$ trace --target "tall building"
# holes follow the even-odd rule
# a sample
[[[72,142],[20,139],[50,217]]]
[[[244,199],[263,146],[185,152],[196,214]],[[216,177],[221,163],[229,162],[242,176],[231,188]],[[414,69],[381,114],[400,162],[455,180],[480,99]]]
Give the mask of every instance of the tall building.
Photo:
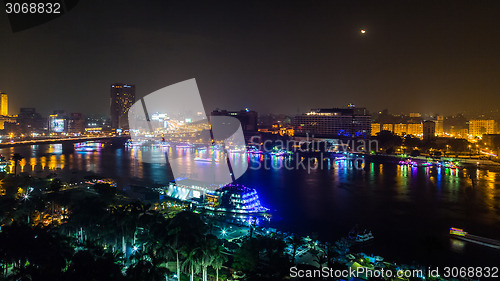
[[[129,129],[128,120],[128,112],[130,108],[135,102],[135,85],[118,83],[116,83],[111,85],[110,96],[110,104],[111,126],[114,129],[122,129],[127,130]]]
[[[0,115],[4,116],[8,116],[8,97],[6,93],[1,93],[1,90],[0,92]]]
[[[257,121],[258,123],[258,115],[256,111],[245,109],[246,110],[235,111],[231,111],[215,109],[211,114],[213,116],[231,116],[236,118],[240,121],[242,128],[243,132],[256,132],[258,128]]]
[[[85,130],[85,119],[83,118],[81,113],[71,113],[68,122],[68,133],[77,135],[82,134]]]
[[[21,133],[30,135],[34,133],[43,134],[47,125],[47,120],[42,117],[39,113],[37,113],[35,108],[21,108],[18,115],[17,120],[20,126]]]
[[[435,131],[436,129],[436,135],[438,136],[442,136],[444,133],[444,116],[440,115],[438,115],[436,116],[436,120],[435,122],[436,126]]]
[[[424,141],[428,141],[434,139],[436,135],[436,123],[433,121],[424,121],[423,124],[423,139]]]
[[[307,135],[317,137],[369,137],[371,133],[371,117],[365,108],[356,108],[353,106],[349,106],[349,108],[315,109],[314,109],[307,113],[295,117],[293,123],[295,136],[305,136]]]
[[[487,120],[477,119],[475,120],[470,120],[469,123],[469,134],[473,137],[482,137],[482,135],[487,134],[496,134],[497,132],[497,122],[494,120]]]

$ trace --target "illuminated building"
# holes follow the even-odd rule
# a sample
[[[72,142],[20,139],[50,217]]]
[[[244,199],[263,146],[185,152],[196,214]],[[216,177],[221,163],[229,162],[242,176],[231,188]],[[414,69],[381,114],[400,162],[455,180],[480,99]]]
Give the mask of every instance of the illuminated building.
[[[401,124],[394,124],[394,128],[393,133],[397,135],[406,135],[408,131],[408,126],[409,125],[400,123]]]
[[[295,117],[293,121],[294,132],[295,136],[304,136],[308,135],[316,137],[336,137],[340,136],[349,137],[366,137],[370,136],[371,128],[371,117],[365,108],[355,108],[353,105],[348,108],[316,109],[314,109],[307,113]]]
[[[483,141],[484,145],[490,148],[494,148],[499,149],[500,147],[500,134],[484,134],[482,138],[482,143]]]
[[[423,126],[423,139],[426,141],[430,140],[435,138],[436,134],[436,123],[433,121],[424,121]]]
[[[231,111],[215,109],[211,114],[213,116],[229,116],[237,118],[240,122],[242,127],[243,132],[256,132],[258,129],[257,120],[258,122],[258,113],[252,110],[244,109],[246,110],[235,111]]]
[[[435,120],[436,127],[435,129],[437,137],[438,136],[442,136],[444,133],[444,116],[440,115],[436,116],[436,122]]]
[[[51,133],[58,133],[56,134],[62,133],[66,133],[68,128],[68,121],[66,116],[63,111],[54,111],[54,114],[50,115],[49,118],[48,126],[50,134]]]
[[[481,141],[484,145],[486,147],[486,151],[491,152],[496,155],[500,155],[500,134],[486,134],[482,136],[482,140]]]
[[[497,122],[494,120],[485,120],[478,119],[474,120],[470,120],[469,123],[469,134],[473,137],[480,137],[485,134],[493,134],[497,133]]]
[[[409,114],[410,118],[420,118],[421,116],[421,114],[419,113],[411,113]]]
[[[4,116],[8,116],[8,95],[5,93],[1,93],[1,90],[0,92],[0,115]]]
[[[382,128],[384,131],[388,131],[393,132],[394,130],[394,125],[392,124],[383,124]]]
[[[372,123],[371,126],[371,134],[372,136],[376,136],[381,130],[381,124],[379,123]]]
[[[129,130],[128,119],[128,112],[130,108],[135,102],[135,85],[118,83],[116,83],[111,85],[110,96],[110,104],[111,126],[114,129],[122,129]]]
[[[461,128],[460,126],[451,126],[449,130],[449,133],[451,137],[462,138],[468,138],[469,133],[469,129],[465,128]]]
[[[16,124],[17,126],[17,122],[15,117],[1,116],[0,119],[0,130],[6,129],[5,128],[5,123],[9,123]]]
[[[422,137],[423,133],[423,127],[422,123],[411,123],[407,124],[407,129],[406,134],[409,135],[420,137]]]
[[[393,124],[383,124],[382,127],[383,130],[388,131],[396,135],[404,136],[407,135],[411,135],[417,137],[422,137],[423,133],[423,127],[422,123],[397,123]]]

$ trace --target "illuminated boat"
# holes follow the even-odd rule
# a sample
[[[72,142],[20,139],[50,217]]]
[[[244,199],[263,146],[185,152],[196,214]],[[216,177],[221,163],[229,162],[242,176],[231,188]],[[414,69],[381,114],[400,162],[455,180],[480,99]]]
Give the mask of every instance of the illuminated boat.
[[[178,148],[191,148],[195,146],[193,145],[188,143],[186,144],[176,144],[175,147]]]
[[[461,236],[463,237],[467,235],[467,232],[463,231],[463,229],[454,228],[450,228],[450,234],[453,235]]]
[[[129,147],[139,146],[143,143],[139,141],[135,141],[129,140],[126,142],[126,146]]]
[[[281,156],[290,155],[294,153],[291,151],[286,150],[282,149],[273,149],[273,151],[269,152],[270,155],[275,156]]]
[[[500,249],[500,241],[488,238],[472,235],[462,229],[452,227],[451,229],[450,227],[450,235],[454,238],[481,245],[497,249]]]
[[[255,189],[236,184],[230,184],[222,187],[218,186],[200,186],[191,184],[183,184],[183,179],[177,179],[176,182],[172,181],[160,194],[160,198],[164,196],[193,203],[199,208],[216,213],[230,213],[236,215],[261,215],[265,217],[269,216],[269,210],[261,205],[257,192]]]
[[[252,188],[237,184],[230,184],[212,192],[208,192],[207,196],[209,204],[204,207],[209,210],[221,212],[227,212],[241,214],[266,214],[269,210],[261,205],[257,191]]]
[[[75,147],[75,151],[82,152],[91,152],[96,151],[103,147],[103,144],[95,142],[83,142],[81,143],[77,143],[73,146]]]
[[[247,153],[252,154],[263,154],[263,152],[255,147],[250,147],[247,149]]]
[[[203,162],[218,162],[220,161],[216,158],[206,158],[196,157],[195,156],[194,161]]]
[[[451,162],[447,164],[446,167],[452,169],[458,169],[458,165],[452,162]]]
[[[7,161],[4,157],[0,155],[0,172],[5,172],[7,168],[7,166],[11,165],[10,164],[10,161]]]
[[[405,159],[407,160],[400,160],[398,164],[402,166],[414,166],[414,167],[418,166],[418,163],[410,159]]]
[[[357,224],[349,233],[348,238],[351,240],[355,242],[359,242],[360,243],[369,241],[375,238],[374,237],[372,233],[372,232],[365,229],[361,230]]]

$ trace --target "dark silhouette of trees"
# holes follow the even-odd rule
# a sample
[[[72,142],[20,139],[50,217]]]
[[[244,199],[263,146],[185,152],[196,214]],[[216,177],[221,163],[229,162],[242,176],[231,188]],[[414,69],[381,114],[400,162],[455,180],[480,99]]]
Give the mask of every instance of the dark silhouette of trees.
[[[295,264],[295,260],[298,248],[300,248],[303,244],[304,246],[304,241],[302,237],[295,235],[294,235],[287,241],[292,245],[293,253],[292,251],[291,263],[294,264]]]
[[[402,143],[402,139],[398,136],[394,135],[392,132],[383,130],[385,131],[383,131],[379,132],[376,137],[376,139],[379,143],[379,147],[385,149],[388,154],[392,154],[395,148],[395,147],[400,146]]]
[[[18,153],[16,153],[12,155],[11,160],[15,161],[14,162],[14,175],[17,175],[17,167],[19,162],[23,159],[24,159],[24,157]]]

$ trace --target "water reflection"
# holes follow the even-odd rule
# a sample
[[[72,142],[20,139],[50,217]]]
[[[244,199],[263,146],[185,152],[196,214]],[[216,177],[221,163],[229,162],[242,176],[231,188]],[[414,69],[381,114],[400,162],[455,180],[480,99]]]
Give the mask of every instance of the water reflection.
[[[256,188],[264,204],[276,210],[276,223],[285,228],[299,232],[303,229],[321,234],[324,240],[344,235],[355,223],[362,223],[374,231],[378,241],[390,240],[379,250],[383,252],[393,240],[402,242],[393,248],[407,247],[409,257],[417,253],[422,246],[406,241],[420,241],[419,231],[439,236],[451,226],[462,227],[476,234],[494,238],[500,231],[500,206],[498,200],[500,196],[500,173],[495,171],[468,169],[453,169],[437,167],[413,167],[367,162],[363,169],[357,169],[353,161],[328,159],[324,160],[320,158],[311,160],[310,165],[323,165],[323,169],[307,170],[296,166],[297,162],[308,160],[301,157],[271,157],[259,154],[230,153],[229,157],[234,165],[247,165],[251,167],[238,182]],[[165,155],[172,155],[208,158],[212,156],[221,159],[224,153],[219,150],[168,147],[153,149],[128,148],[105,145],[100,151],[77,153],[71,145],[52,144],[0,149],[0,153],[8,157],[15,153],[19,153],[26,158],[19,163],[18,171],[40,176],[55,172],[66,180],[76,177],[82,177],[89,173],[95,173],[116,179],[122,188],[138,180],[149,183],[167,183],[174,179],[167,161],[183,161],[178,158],[167,159]],[[453,252],[462,253],[464,248],[461,242],[450,241],[449,247]],[[185,163],[191,171],[206,163]],[[153,163],[144,162],[148,157]]]

